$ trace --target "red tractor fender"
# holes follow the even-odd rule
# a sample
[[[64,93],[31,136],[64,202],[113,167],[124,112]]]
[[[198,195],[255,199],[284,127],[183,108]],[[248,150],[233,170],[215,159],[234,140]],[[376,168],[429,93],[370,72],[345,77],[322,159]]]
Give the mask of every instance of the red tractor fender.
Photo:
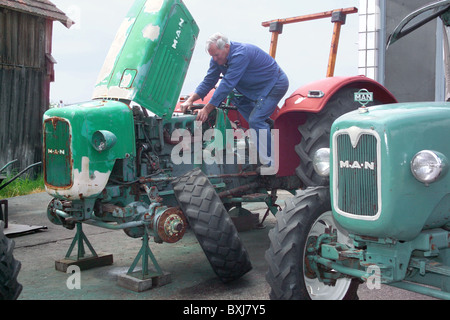
[[[306,122],[309,113],[319,113],[322,109],[326,108],[327,104],[334,95],[344,88],[350,87],[354,87],[356,93],[363,88],[373,93],[373,99],[384,104],[393,103],[397,102],[396,98],[383,86],[379,83],[371,79],[364,76],[353,76],[351,77],[330,77],[325,79],[310,83],[298,89],[287,98],[282,108],[276,110],[276,114],[272,117],[275,121],[274,128],[279,130],[279,156],[280,162],[279,167],[278,176],[288,176],[295,175],[295,169],[299,166],[300,162],[299,157],[295,151],[295,146],[299,144],[301,140],[301,136],[298,127]]]

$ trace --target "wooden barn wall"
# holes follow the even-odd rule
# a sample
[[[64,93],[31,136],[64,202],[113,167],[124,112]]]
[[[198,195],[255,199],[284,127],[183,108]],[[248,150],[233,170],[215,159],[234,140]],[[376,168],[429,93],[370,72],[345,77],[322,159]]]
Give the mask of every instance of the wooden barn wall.
[[[49,104],[49,76],[47,70],[46,52],[50,52],[52,23],[44,18],[0,8],[0,168],[10,160],[18,159],[15,169],[21,169],[42,159],[42,117]]]

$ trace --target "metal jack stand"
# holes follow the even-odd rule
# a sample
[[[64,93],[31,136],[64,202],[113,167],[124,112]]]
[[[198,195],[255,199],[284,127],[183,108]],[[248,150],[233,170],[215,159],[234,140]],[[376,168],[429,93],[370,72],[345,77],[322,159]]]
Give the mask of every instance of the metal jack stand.
[[[118,285],[137,292],[142,292],[157,287],[165,285],[171,282],[171,277],[170,273],[164,273],[158,263],[149,246],[149,235],[146,225],[144,228],[144,234],[142,240],[142,245],[137,255],[129,269],[127,274],[121,275],[118,276]],[[134,271],[138,263],[142,258],[142,269],[139,271]],[[150,259],[153,264],[155,270],[150,272],[148,260]]]
[[[69,249],[66,254],[64,259],[59,260],[55,261],[55,269],[59,271],[66,272],[69,266],[74,265],[78,266],[80,270],[84,270],[96,267],[104,266],[113,264],[113,258],[112,254],[97,254],[93,247],[90,243],[82,229],[82,224],[77,221],[76,226],[77,230]],[[71,258],[72,251],[77,243],[77,255]],[[84,244],[87,245],[92,255],[87,256],[85,251]]]

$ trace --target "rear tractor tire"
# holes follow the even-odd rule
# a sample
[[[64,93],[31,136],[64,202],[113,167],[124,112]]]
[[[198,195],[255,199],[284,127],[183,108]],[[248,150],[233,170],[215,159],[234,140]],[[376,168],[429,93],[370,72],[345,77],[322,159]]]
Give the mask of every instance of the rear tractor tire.
[[[313,159],[315,152],[321,148],[329,148],[330,142],[330,132],[333,122],[342,115],[348,112],[356,110],[362,105],[354,101],[354,93],[360,88],[351,87],[347,87],[342,89],[332,96],[324,108],[318,114],[308,113],[306,122],[298,127],[300,133],[302,138],[299,144],[295,146],[295,151],[300,159],[300,164],[296,169],[296,174],[306,187],[323,186],[329,185],[329,178],[320,176],[316,173],[313,167]],[[366,106],[369,106],[381,104],[381,102],[375,100]]]
[[[351,242],[345,232],[339,229],[335,223],[330,208],[330,199],[328,187],[317,187],[304,190],[296,196],[287,200],[285,209],[276,215],[276,226],[269,232],[270,246],[265,255],[269,268],[266,278],[271,288],[270,298],[276,300],[349,300],[358,299],[357,294],[359,283],[358,279],[342,278],[338,279],[334,285],[328,285],[319,280],[313,270],[309,268],[306,262],[307,249],[312,241],[325,232],[325,228],[337,229],[338,242],[347,244]]]
[[[239,278],[252,269],[248,254],[240,239],[237,231],[220,198],[209,180],[199,168],[197,168],[176,179],[173,183],[174,192],[180,207],[213,269],[222,282],[229,282]]]

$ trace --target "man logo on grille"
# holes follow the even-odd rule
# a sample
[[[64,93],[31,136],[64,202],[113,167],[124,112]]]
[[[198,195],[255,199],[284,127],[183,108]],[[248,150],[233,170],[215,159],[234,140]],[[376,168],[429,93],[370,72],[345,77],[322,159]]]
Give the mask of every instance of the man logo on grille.
[[[343,161],[341,160],[339,163],[340,168],[361,169],[371,170],[375,170],[375,163],[366,161],[359,163],[361,162],[355,161],[347,161],[349,160]]]

